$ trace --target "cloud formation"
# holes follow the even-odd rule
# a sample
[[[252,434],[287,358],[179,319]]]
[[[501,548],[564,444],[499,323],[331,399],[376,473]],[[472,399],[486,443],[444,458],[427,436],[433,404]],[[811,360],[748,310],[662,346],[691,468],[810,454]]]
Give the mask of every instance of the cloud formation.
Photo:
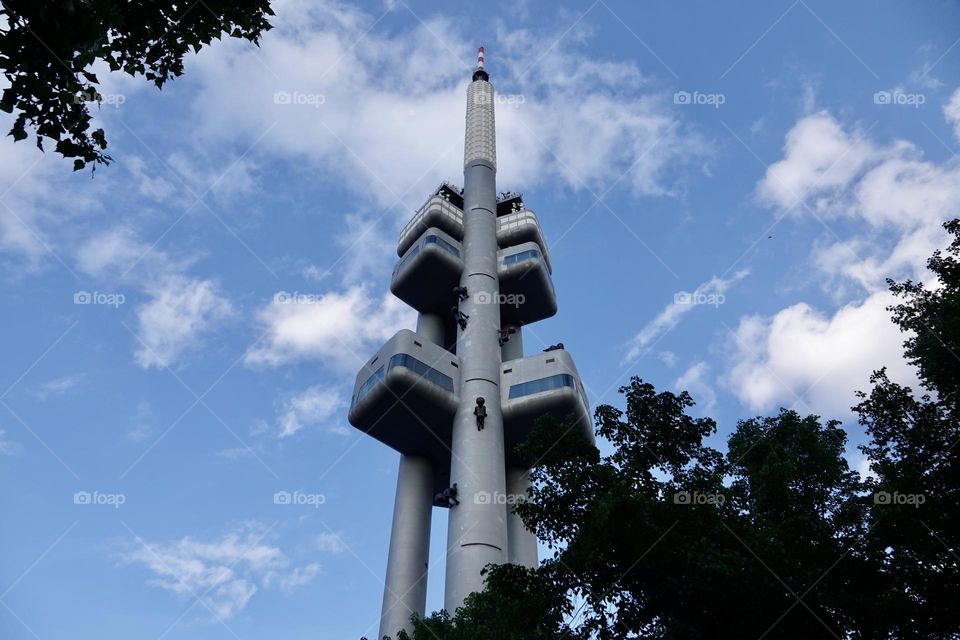
[[[885,278],[927,280],[926,261],[934,250],[945,246],[947,239],[941,223],[960,212],[960,165],[955,159],[937,163],[926,160],[913,144],[900,140],[884,145],[867,138],[856,126],[845,126],[827,111],[801,118],[786,136],[783,159],[771,165],[756,189],[760,197],[778,210],[817,217],[828,226],[833,219],[844,218],[862,222],[861,231],[842,240],[832,233],[811,252],[811,262],[821,276],[825,292],[840,303],[834,312],[825,312],[800,301],[769,316],[751,315],[742,319],[731,342],[733,355],[727,383],[741,401],[753,410],[770,410],[778,404],[802,406],[813,411],[844,415],[855,401],[854,390],[867,388],[870,372],[887,365],[893,379],[915,386],[915,373],[902,359],[903,336],[892,322],[887,307],[896,301],[887,291]],[[956,93],[944,110],[949,121],[956,101]]]
[[[622,362],[626,363],[644,355],[648,349],[653,347],[659,339],[676,326],[684,316],[698,306],[722,304],[726,291],[734,284],[748,275],[750,271],[740,270],[728,278],[715,276],[699,285],[693,292],[680,291],[675,294],[674,299],[652,320],[645,325],[629,342],[627,353]]]
[[[152,575],[150,583],[185,598],[191,599],[198,598],[214,617],[222,620],[230,618],[243,609],[259,590],[277,586],[287,591],[307,583],[319,572],[319,564],[313,563],[293,568],[289,559],[279,548],[264,541],[268,532],[261,524],[249,523],[214,539],[203,541],[189,536],[170,543],[146,542],[142,540],[129,541],[119,557],[127,565],[143,565]]]
[[[340,371],[351,371],[364,362],[370,350],[390,337],[401,328],[412,326],[415,321],[415,312],[388,293],[380,297],[372,297],[364,286],[357,286],[343,291],[333,291],[319,295],[279,292],[267,306],[257,312],[257,318],[266,333],[265,337],[248,351],[245,360],[248,365],[262,365],[274,367],[303,360],[317,360]]]

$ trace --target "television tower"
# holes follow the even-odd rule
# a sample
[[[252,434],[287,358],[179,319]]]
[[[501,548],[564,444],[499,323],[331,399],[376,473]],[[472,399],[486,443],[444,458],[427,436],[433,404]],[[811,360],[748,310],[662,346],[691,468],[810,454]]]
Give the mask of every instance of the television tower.
[[[470,593],[484,589],[483,568],[489,564],[512,563],[533,567],[537,565],[537,540],[511,508],[526,496],[529,469],[535,461],[521,459],[513,449],[527,438],[537,417],[547,414],[565,418],[572,415],[586,435],[593,439],[587,400],[576,367],[561,343],[524,358],[522,326],[553,316],[558,308],[547,246],[535,213],[525,207],[520,194],[496,192],[495,94],[486,71],[482,46],[467,94],[463,190],[444,182],[401,231],[390,291],[419,312],[416,331],[400,330],[364,365],[357,376],[349,412],[349,423],[401,453],[379,634],[394,637],[401,628],[410,630],[410,615],[424,616],[431,518],[433,507],[449,509],[444,608],[452,615]]]

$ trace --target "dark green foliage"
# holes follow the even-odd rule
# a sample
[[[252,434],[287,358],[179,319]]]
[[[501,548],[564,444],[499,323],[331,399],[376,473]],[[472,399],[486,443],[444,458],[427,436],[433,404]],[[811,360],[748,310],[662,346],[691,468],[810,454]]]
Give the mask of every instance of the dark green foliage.
[[[66,158],[74,158],[74,169],[82,169],[88,162],[108,164],[107,143],[103,129],[90,130],[91,115],[88,108],[91,102],[100,102],[97,77],[89,70],[95,61],[104,60],[111,70],[144,77],[160,89],[168,79],[183,74],[183,57],[189,52],[196,52],[224,34],[258,43],[262,33],[270,28],[267,17],[273,14],[268,0],[211,0],[180,2],[167,1],[135,2],[116,0],[2,0],[0,12],[8,27],[0,33],[0,67],[10,86],[0,95],[0,109],[17,116],[9,134],[17,141],[28,138],[28,126],[35,133],[37,146],[42,150],[44,138],[55,143],[55,150]]]
[[[936,251],[928,261],[927,267],[938,277],[940,287],[928,288],[921,283],[888,281],[891,290],[905,301],[891,308],[895,321],[902,330],[913,333],[904,343],[907,359],[918,368],[919,375],[926,388],[939,394],[940,398],[956,405],[960,388],[960,218],[944,224],[944,228],[954,236],[946,252]]]
[[[488,568],[487,582],[497,587],[469,595],[453,620],[444,611],[425,620],[415,620],[412,637],[401,631],[397,640],[559,640],[563,638],[577,640],[583,637],[567,628],[563,621],[572,613],[572,607],[565,595],[563,582],[558,580],[548,571],[529,570],[515,565],[503,565]]]

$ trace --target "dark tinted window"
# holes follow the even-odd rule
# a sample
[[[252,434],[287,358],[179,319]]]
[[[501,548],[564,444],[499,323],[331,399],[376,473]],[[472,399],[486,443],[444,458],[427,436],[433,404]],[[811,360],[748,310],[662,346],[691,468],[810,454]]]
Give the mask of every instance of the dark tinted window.
[[[508,397],[512,399],[560,388],[565,387],[576,387],[573,376],[566,374],[559,374],[510,386]]]

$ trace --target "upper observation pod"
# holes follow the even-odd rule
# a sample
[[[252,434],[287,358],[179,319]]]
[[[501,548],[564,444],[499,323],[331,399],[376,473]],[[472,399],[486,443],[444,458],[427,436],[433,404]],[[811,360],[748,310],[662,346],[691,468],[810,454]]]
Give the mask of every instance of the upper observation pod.
[[[472,76],[473,80],[468,87],[467,99],[464,167],[468,166],[473,161],[483,161],[496,168],[496,151],[494,105],[494,91],[484,66],[483,47],[480,47],[478,53],[478,65]]]

